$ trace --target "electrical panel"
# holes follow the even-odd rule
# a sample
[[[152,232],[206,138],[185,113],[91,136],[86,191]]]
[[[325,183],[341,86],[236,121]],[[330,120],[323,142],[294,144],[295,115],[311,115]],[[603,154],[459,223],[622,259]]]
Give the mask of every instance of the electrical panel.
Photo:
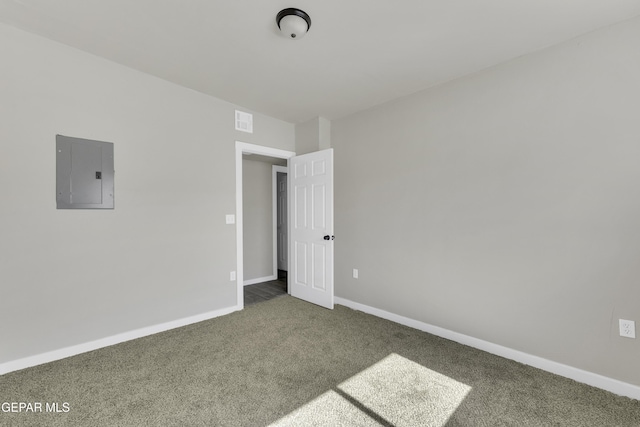
[[[57,209],[114,209],[114,150],[113,143],[56,135],[56,191]]]

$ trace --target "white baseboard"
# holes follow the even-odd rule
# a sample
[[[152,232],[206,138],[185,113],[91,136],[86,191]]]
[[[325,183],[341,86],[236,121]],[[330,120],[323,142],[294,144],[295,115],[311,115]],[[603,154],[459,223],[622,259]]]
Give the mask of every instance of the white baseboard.
[[[640,400],[640,386],[627,383],[598,374],[583,370],[519,351],[429,324],[365,305],[335,296],[335,303],[382,318],[469,346],[549,372],[620,395]]]
[[[272,276],[267,276],[265,277],[252,279],[246,280],[243,281],[243,286],[247,286],[251,285],[275,280],[277,279],[277,275],[270,275]]]
[[[138,329],[104,338],[44,353],[0,364],[0,375],[65,358],[131,340],[154,334],[176,328],[203,321],[228,314],[241,309],[237,306],[217,310],[181,319]]]

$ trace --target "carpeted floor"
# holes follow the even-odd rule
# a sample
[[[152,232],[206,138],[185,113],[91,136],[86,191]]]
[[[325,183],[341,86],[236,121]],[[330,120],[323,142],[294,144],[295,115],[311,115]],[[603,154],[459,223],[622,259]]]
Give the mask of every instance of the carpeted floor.
[[[456,426],[640,426],[640,401],[625,398],[341,306],[329,311],[285,295],[229,315],[32,368],[0,376],[0,426],[307,426],[311,425]],[[42,403],[42,412],[7,413],[5,402]],[[58,403],[58,412],[46,412],[46,404]]]

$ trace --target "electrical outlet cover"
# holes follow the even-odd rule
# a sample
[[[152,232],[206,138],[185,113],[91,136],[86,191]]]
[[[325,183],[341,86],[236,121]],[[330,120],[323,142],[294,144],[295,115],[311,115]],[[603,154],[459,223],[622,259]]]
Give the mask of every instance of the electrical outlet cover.
[[[620,336],[630,338],[635,338],[635,321],[622,319],[619,319],[619,322]]]

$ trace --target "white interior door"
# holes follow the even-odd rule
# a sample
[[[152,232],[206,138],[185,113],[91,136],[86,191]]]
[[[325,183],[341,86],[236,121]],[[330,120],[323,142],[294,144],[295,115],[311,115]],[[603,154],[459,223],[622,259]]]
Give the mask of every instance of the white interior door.
[[[333,202],[333,148],[290,158],[288,178],[289,182],[289,192],[290,256],[288,281],[292,296],[332,309],[334,302],[334,281]]]

